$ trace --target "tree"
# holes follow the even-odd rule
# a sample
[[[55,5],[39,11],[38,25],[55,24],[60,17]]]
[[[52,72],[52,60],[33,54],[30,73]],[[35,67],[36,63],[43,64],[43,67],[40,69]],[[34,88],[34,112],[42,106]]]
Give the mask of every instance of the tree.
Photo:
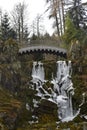
[[[64,37],[66,43],[69,43],[67,44],[71,43],[72,40],[75,42],[74,40],[78,40],[81,41],[81,45],[82,44],[86,41],[82,40],[85,39],[85,35],[87,34],[87,27],[86,22],[87,20],[85,8],[83,8],[84,3],[83,5],[81,1],[82,0],[70,0],[72,1],[68,4],[71,6],[68,10],[66,14],[66,22],[65,26],[66,25]]]
[[[26,19],[27,14],[26,11],[27,7],[25,3],[19,3],[16,5],[15,6],[13,10],[12,15],[13,26],[15,30],[17,33],[17,39],[19,43],[23,43],[25,40],[25,33],[24,35],[27,26]],[[28,32],[28,29],[27,30]]]
[[[30,34],[27,27],[25,27],[24,32],[24,39],[25,43],[28,43],[29,41],[29,34]]]
[[[14,41],[16,40],[14,40],[12,38],[8,39],[8,40],[4,42],[3,51],[4,55],[6,59],[5,58],[5,62],[10,63],[11,63],[17,60],[17,55],[18,57],[17,53],[18,55],[18,46],[16,42]]]
[[[69,55],[72,56],[73,59],[81,59],[81,60],[85,59],[87,51],[86,50],[87,45],[86,47],[87,40],[86,33],[83,28],[76,28],[76,27],[71,18],[69,14],[68,14],[66,18],[66,28],[65,33],[63,37],[66,44],[69,50]]]
[[[1,23],[1,39],[4,41],[8,40],[10,38],[16,39],[16,34],[14,30],[13,31],[13,27],[12,29],[11,27],[8,15],[9,14],[5,13],[2,18]]]
[[[0,64],[1,69],[0,67],[1,71],[0,69],[1,73],[1,85],[4,87],[8,88],[10,90],[14,91],[16,86],[17,86],[18,79],[17,78],[19,77],[16,77],[19,72],[18,69],[19,69],[18,65],[19,67],[18,60],[18,45],[12,38],[10,39],[9,39],[3,42],[2,50],[3,48],[3,50],[1,54],[0,53],[0,58],[1,66]]]
[[[65,5],[63,0],[48,0],[45,2],[50,3],[50,6],[47,8],[51,10],[49,18],[54,18],[55,22],[54,21],[54,26],[52,27],[56,27],[58,36],[62,35],[64,33],[65,29],[65,18],[64,5]]]
[[[66,25],[65,23],[66,27],[65,33],[63,37],[65,41],[66,44],[67,42],[68,46],[71,42],[71,41],[76,39],[77,38],[78,38],[77,34],[78,36],[78,31],[75,27],[72,21],[69,16],[70,15],[67,15],[66,20]]]
[[[43,31],[44,27],[42,23],[43,23],[43,19],[42,14],[40,15],[41,14],[37,14],[36,18],[33,20],[32,29],[33,35],[37,35],[38,38],[40,38],[41,34]]]
[[[57,12],[58,4],[57,0],[46,0],[47,3],[50,3],[50,6],[47,8],[51,10],[49,17],[50,18],[54,17],[55,21],[54,27],[55,25],[57,29],[57,31],[58,37],[60,35],[59,28],[59,22]]]
[[[70,17],[72,20],[74,24],[77,29],[83,28],[84,30],[86,27],[87,17],[85,9],[83,7],[81,0],[73,0],[73,4],[69,11],[70,15]]]
[[[10,25],[9,21],[8,16],[6,13],[2,19],[1,28],[2,40],[7,40],[9,36],[10,29]]]

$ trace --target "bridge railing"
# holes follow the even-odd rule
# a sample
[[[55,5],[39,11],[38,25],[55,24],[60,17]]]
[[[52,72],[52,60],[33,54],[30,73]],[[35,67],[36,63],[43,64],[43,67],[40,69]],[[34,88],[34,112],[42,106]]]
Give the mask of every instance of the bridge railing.
[[[24,42],[19,44],[19,48],[23,48],[27,47],[31,46],[29,47],[34,46],[49,46],[56,47],[60,47],[61,42],[59,40],[45,39],[38,39],[40,40],[36,39],[38,40],[32,40],[27,43]]]

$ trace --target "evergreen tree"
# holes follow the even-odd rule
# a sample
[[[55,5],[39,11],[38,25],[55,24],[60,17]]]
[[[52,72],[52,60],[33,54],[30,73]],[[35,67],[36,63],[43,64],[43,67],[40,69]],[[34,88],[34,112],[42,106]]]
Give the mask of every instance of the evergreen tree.
[[[87,18],[85,9],[83,7],[81,0],[73,0],[73,5],[70,9],[69,11],[70,17],[72,20],[72,21],[77,29],[81,29],[81,28],[85,29],[86,28],[86,24]]]
[[[1,23],[1,39],[4,41],[8,40],[10,38],[16,39],[16,35],[15,31],[11,28],[8,15],[6,12],[2,18]]]
[[[29,39],[29,34],[27,26],[24,31],[24,39],[25,43],[28,43]]]
[[[9,38],[15,39],[16,40],[17,39],[17,35],[13,28],[11,28],[9,34]]]
[[[66,18],[66,24],[65,22],[66,28],[65,33],[63,37],[65,42],[69,45],[70,44],[72,40],[74,40],[78,38],[78,32],[79,32],[75,27],[75,26],[69,16],[68,14]]]
[[[9,36],[10,29],[10,25],[7,13],[5,13],[2,19],[1,26],[1,37],[3,41],[7,40]]]

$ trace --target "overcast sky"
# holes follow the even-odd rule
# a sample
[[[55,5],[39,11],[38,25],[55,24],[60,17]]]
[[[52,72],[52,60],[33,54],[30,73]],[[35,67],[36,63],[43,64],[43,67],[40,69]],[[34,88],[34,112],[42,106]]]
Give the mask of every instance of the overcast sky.
[[[13,10],[14,6],[15,5],[20,2],[22,3],[23,2],[27,5],[28,5],[27,9],[28,13],[27,11],[27,16],[29,20],[29,25],[31,25],[33,20],[36,18],[37,14],[41,14],[39,15],[44,14],[42,15],[43,17],[42,26],[44,26],[44,32],[47,32],[51,34],[53,33],[52,24],[52,20],[49,20],[48,18],[48,14],[46,13],[45,15],[44,13],[46,9],[46,2],[45,1],[47,0],[0,0],[0,7],[2,10],[2,12],[7,11],[8,11],[9,15],[12,10]]]
[[[48,14],[44,14],[44,12],[46,9],[46,2],[45,1],[47,0],[0,0],[0,7],[2,10],[3,11],[8,11],[9,14],[13,9],[15,7],[13,6],[20,2],[24,2],[28,5],[27,9],[28,11],[27,16],[29,14],[28,18],[30,23],[28,24],[31,24],[33,20],[34,20],[38,13],[39,14],[43,14],[44,19],[43,22],[44,26],[45,26],[44,30],[48,30],[46,31],[49,32],[51,35],[53,32],[53,30],[51,26],[52,26],[52,20],[49,20],[48,18]],[[87,0],[83,0],[81,1],[87,2]]]

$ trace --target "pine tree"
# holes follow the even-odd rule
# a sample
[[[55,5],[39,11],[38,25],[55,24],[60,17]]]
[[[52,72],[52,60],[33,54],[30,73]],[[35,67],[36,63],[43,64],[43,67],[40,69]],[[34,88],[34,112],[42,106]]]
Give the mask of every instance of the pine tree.
[[[29,34],[27,26],[24,31],[24,39],[25,43],[28,43],[29,39]]]
[[[70,9],[69,11],[70,17],[72,20],[72,21],[77,29],[86,28],[86,23],[85,23],[87,20],[85,10],[82,5],[82,4],[81,0],[73,0],[73,5]]]
[[[1,23],[1,37],[2,41],[5,41],[9,39],[10,38],[16,39],[16,35],[15,31],[11,28],[8,15],[6,12],[2,18]]]
[[[8,17],[7,13],[5,13],[2,19],[1,26],[1,37],[3,41],[4,41],[8,39],[10,30],[10,26]]]
[[[65,42],[69,45],[70,44],[72,40],[74,40],[78,38],[78,31],[75,27],[75,26],[69,16],[70,15],[67,15],[66,20],[66,25],[65,23],[66,27],[65,33],[63,37]]]

